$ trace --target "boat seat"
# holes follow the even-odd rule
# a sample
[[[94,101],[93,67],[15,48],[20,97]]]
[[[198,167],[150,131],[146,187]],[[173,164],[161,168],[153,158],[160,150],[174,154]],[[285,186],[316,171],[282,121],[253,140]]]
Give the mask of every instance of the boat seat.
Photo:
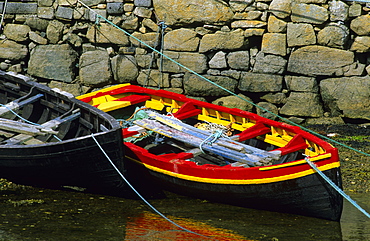
[[[198,115],[202,113],[202,110],[197,108],[190,102],[185,102],[177,112],[173,113],[173,116],[178,119],[182,120],[193,116]]]
[[[283,147],[275,149],[273,150],[276,151],[281,151],[281,155],[285,155],[301,150],[305,149],[309,146],[308,145],[305,140],[302,136],[301,134],[297,134]]]
[[[38,100],[44,95],[42,94],[37,94],[28,98],[22,97],[6,104],[1,106],[0,109],[0,116],[3,116],[12,112],[28,104],[30,104],[37,101]]]
[[[21,133],[4,141],[6,145],[15,145],[24,143],[29,142],[33,139],[32,144],[41,144],[39,140],[35,139],[34,136],[51,134],[54,135],[58,134],[58,132],[53,130],[61,124],[70,121],[74,120],[80,116],[80,112],[76,112],[66,117],[58,117],[54,119],[44,123],[40,125],[34,125],[25,123],[21,123],[16,121],[11,121],[12,125],[16,125],[20,129],[16,132]],[[2,128],[1,124],[2,124],[0,119],[0,128]]]
[[[104,100],[99,104],[93,105],[96,107],[101,110],[105,112],[107,112],[125,107],[143,102],[149,100],[151,97],[147,95],[132,95],[120,98],[111,100],[107,100],[110,98],[107,96],[103,96],[98,98],[104,98]]]
[[[240,133],[233,136],[231,136],[231,139],[239,141],[243,141],[254,138],[261,135],[267,134],[271,132],[271,129],[265,126],[264,124],[260,123],[257,122],[256,124],[249,128],[248,128]]]

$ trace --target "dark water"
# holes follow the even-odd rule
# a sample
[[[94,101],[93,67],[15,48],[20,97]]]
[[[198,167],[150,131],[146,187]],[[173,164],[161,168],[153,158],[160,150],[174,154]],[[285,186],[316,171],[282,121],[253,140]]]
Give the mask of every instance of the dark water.
[[[0,241],[27,240],[136,240],[276,240],[370,240],[370,219],[355,209],[346,201],[343,217],[340,223],[318,219],[279,213],[267,212],[212,203],[203,200],[193,199],[168,193],[168,199],[150,200],[151,204],[173,221],[198,235],[183,231],[154,212],[142,201],[68,191],[27,188],[20,188],[13,191],[0,191]],[[370,193],[351,195],[365,210],[370,211]]]

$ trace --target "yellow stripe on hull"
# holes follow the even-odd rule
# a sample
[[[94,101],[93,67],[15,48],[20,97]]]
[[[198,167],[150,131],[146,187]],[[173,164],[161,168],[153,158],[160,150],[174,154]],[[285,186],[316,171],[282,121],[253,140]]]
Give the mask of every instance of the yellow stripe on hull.
[[[316,172],[312,169],[306,170],[301,172],[280,176],[268,178],[255,179],[243,180],[222,179],[206,178],[191,176],[172,172],[152,166],[141,162],[128,156],[125,157],[139,164],[144,165],[147,169],[166,175],[170,176],[189,181],[200,182],[204,183],[217,184],[239,185],[254,184],[265,184],[294,179],[310,175]],[[339,167],[341,163],[337,162],[329,164],[319,167],[319,171],[324,171]]]

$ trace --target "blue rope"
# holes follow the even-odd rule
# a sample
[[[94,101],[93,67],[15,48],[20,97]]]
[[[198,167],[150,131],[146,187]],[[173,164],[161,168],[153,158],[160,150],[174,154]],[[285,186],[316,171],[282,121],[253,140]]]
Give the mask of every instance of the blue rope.
[[[108,160],[113,167],[121,177],[127,184],[136,194],[139,198],[143,201],[154,211],[159,215],[165,219],[169,222],[181,229],[185,231],[202,237],[211,239],[212,238],[201,234],[199,234],[197,233],[187,229],[176,223],[168,218],[160,212],[145,199],[130,183],[124,176],[120,171],[109,157],[107,154],[96,139],[93,133],[92,132],[91,136],[97,145]]]
[[[217,130],[217,131],[213,133],[205,139],[200,143],[199,148],[202,152],[202,153],[206,154],[205,153],[202,148],[203,145],[205,144],[212,145],[216,140],[220,138],[223,134],[222,130]],[[211,138],[213,137],[213,139],[212,140],[208,140]]]
[[[321,171],[320,171],[314,163],[310,161],[308,155],[307,157],[306,155],[305,160],[310,166],[313,169],[328,183],[339,193],[346,199],[354,206],[360,211],[364,214],[369,218],[370,218],[370,214],[368,213],[362,208],[352,199],[342,190],[329,178]]]
[[[2,104],[0,104],[0,106],[5,107],[7,109],[16,116],[27,123],[38,126],[43,126],[37,123],[32,122],[24,118],[11,109],[7,106]],[[62,140],[60,138],[53,134],[53,137],[59,141],[61,142]]]

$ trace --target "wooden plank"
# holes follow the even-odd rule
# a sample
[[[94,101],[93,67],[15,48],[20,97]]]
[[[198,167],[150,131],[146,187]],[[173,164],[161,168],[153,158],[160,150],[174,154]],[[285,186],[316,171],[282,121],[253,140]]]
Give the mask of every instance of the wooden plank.
[[[6,104],[0,107],[0,116],[4,116],[4,115],[9,113],[10,112],[15,111],[21,107],[34,102],[41,98],[44,95],[42,94],[37,94],[27,98],[22,97]]]
[[[266,158],[279,159],[281,151],[271,152],[259,149],[252,146],[241,143],[228,138],[221,137],[215,141],[215,144],[223,146],[240,152],[258,156],[262,158]],[[188,125],[184,123],[179,120],[150,111],[148,111],[148,115],[153,118],[163,123],[176,129],[198,137],[204,140],[209,137],[212,133],[208,131],[204,130]]]
[[[155,120],[144,119],[134,121],[135,124],[147,129],[151,130],[162,135],[181,141],[185,143],[199,148],[201,147],[204,151],[208,151],[221,156],[228,159],[244,163],[246,163],[251,166],[257,166],[262,165],[262,162],[274,160],[269,156],[264,157],[257,155],[253,155],[237,151],[218,145],[210,145],[206,144],[202,145],[204,139],[190,134],[163,124]]]
[[[45,128],[52,131],[47,133],[51,134],[56,134],[59,132],[52,130],[56,128],[61,124],[65,122],[71,121],[79,117],[81,113],[77,112],[65,117],[58,117],[54,119],[44,123],[38,127],[43,128]],[[10,145],[23,144],[21,143],[28,144],[39,144],[43,143],[41,141],[36,139],[31,135],[23,134],[19,134],[5,141],[6,145]]]

